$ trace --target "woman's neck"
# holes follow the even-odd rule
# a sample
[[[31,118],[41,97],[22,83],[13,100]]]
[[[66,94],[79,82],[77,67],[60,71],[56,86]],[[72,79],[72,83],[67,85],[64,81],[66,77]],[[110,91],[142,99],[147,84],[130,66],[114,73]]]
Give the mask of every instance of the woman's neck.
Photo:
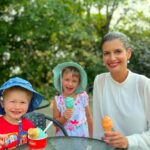
[[[121,71],[123,72],[114,73],[116,74],[111,73],[112,78],[116,81],[120,83],[124,81],[125,81],[126,77],[127,78],[129,70],[127,69],[125,70]]]

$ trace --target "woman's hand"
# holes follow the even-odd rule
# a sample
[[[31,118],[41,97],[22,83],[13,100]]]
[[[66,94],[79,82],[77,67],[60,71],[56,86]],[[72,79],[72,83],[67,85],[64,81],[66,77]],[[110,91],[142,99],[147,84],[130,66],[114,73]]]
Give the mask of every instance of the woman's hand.
[[[113,132],[106,132],[104,135],[104,137],[102,137],[102,140],[111,146],[117,148],[128,148],[128,142],[127,138],[120,133],[116,131],[111,131]]]
[[[66,120],[70,119],[73,113],[73,109],[66,109],[65,114],[64,112],[64,117]]]

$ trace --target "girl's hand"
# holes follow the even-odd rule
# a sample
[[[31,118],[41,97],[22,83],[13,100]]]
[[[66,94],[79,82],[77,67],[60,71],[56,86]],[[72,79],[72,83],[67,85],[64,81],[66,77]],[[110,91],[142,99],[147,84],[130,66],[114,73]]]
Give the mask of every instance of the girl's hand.
[[[102,137],[102,140],[111,146],[117,148],[127,148],[128,146],[128,142],[127,138],[120,133],[116,131],[111,131],[113,132],[108,132],[104,134],[104,137]]]
[[[66,110],[64,114],[64,118],[68,120],[69,119],[70,119],[73,113],[73,109],[66,109]]]

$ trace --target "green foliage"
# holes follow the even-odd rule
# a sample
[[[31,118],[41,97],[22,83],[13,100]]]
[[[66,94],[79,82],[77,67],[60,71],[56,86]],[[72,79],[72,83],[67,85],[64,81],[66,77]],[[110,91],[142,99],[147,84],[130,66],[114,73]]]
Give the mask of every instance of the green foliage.
[[[130,67],[133,71],[144,75],[148,77],[150,77],[150,68],[149,70],[150,66],[150,44],[149,39],[145,39],[147,38],[140,40],[135,39],[136,41],[136,43],[134,43],[133,52],[133,54]]]
[[[53,80],[52,69],[59,63],[72,60],[81,64],[87,70],[89,85],[92,84],[95,76],[100,73],[106,71],[102,64],[101,56],[100,43],[102,36],[110,30],[110,26],[114,12],[120,5],[126,3],[126,1],[118,0],[86,0],[82,1],[74,0],[24,0],[20,1],[16,0],[2,0],[0,3],[0,62],[1,78],[0,85],[9,78],[16,75],[22,77],[31,81],[34,87],[35,87],[47,98],[52,97],[56,91],[55,90],[52,84]],[[149,51],[148,40],[144,40],[144,48],[141,41],[134,44],[135,53],[133,58],[131,68],[137,72],[141,72],[149,76],[148,70],[144,72],[149,66]],[[131,37],[133,35],[120,25],[117,29],[126,33]],[[143,16],[142,12],[138,12],[138,18],[148,22],[148,18]],[[134,41],[143,36],[138,33]],[[126,18],[122,21],[126,23],[132,21]],[[90,12],[94,7],[97,11],[97,13]],[[139,68],[135,66],[138,62],[141,67]],[[144,32],[144,35],[148,36],[147,32]],[[136,30],[131,33],[137,34]],[[141,48],[143,48],[142,54],[141,52]],[[140,54],[140,59],[137,58]]]

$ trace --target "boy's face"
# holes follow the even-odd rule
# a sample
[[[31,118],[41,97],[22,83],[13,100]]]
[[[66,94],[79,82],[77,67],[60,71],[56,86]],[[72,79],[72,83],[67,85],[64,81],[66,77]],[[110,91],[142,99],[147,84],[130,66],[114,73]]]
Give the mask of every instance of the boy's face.
[[[63,93],[65,96],[69,96],[73,94],[77,88],[79,84],[79,76],[74,75],[71,73],[64,73],[62,79]]]
[[[14,89],[7,91],[7,92],[4,97],[3,104],[4,109],[6,114],[4,115],[5,119],[12,123],[16,124],[16,123],[18,124],[19,119],[27,112],[29,105],[30,101],[30,97],[29,96],[25,91],[18,89]]]

